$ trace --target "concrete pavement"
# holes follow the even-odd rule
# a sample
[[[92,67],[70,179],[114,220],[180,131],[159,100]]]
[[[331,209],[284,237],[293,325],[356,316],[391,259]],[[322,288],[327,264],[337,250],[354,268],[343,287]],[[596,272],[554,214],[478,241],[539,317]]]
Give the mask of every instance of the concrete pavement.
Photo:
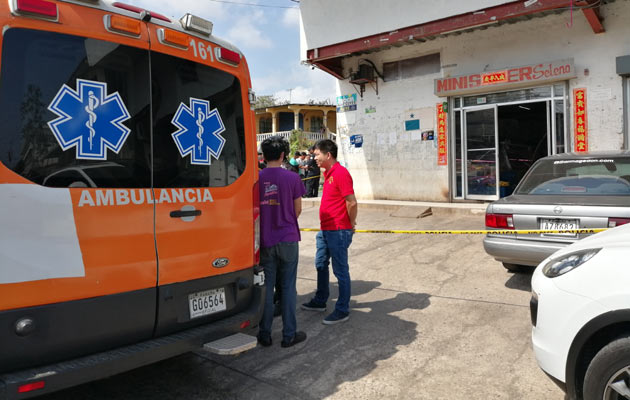
[[[350,249],[350,260],[353,289],[350,321],[329,327],[320,323],[325,313],[297,310],[298,328],[308,333],[307,341],[287,349],[281,348],[281,319],[274,319],[273,347],[256,349],[236,356],[224,357],[199,351],[124,374],[45,397],[49,400],[117,399],[383,399],[562,399],[563,395],[536,365],[531,348],[529,308],[530,274],[509,274],[483,251],[481,235],[428,236],[384,234],[356,234]],[[438,212],[423,218],[416,216],[423,206],[400,206],[389,209],[361,206],[358,219],[360,229],[481,229],[484,224],[482,212]],[[303,232],[298,273],[298,303],[309,301],[316,287],[314,232]],[[306,202],[300,225],[306,228],[318,228],[318,209],[315,202]],[[337,293],[333,274],[328,310],[332,310]]]

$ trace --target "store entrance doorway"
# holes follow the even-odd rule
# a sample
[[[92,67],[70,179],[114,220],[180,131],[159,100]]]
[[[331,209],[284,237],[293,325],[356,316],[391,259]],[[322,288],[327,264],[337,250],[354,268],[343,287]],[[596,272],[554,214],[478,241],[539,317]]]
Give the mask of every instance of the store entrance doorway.
[[[455,148],[454,157],[454,182],[456,191],[454,197],[473,200],[493,200],[510,195],[535,161],[547,155],[564,152],[565,146],[565,111],[564,86],[556,85],[552,87],[545,87],[459,98],[454,99]]]
[[[550,154],[549,149],[550,136],[549,131],[549,113],[550,101],[501,106],[498,107],[499,186],[499,197],[504,197],[511,194],[533,162]]]

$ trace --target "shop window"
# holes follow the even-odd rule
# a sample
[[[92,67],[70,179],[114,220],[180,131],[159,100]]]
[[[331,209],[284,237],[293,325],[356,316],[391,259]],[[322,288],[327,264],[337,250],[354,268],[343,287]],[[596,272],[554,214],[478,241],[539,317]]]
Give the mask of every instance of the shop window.
[[[402,60],[383,64],[384,78],[384,82],[410,78],[432,74],[440,72],[440,54],[438,53]]]

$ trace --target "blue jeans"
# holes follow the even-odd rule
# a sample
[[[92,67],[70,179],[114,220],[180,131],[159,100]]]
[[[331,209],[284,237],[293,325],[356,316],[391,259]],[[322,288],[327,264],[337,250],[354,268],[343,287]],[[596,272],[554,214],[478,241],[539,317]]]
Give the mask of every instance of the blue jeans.
[[[351,282],[349,273],[348,254],[348,249],[352,241],[353,234],[353,230],[324,230],[318,232],[316,236],[316,249],[315,264],[317,271],[317,291],[314,298],[315,302],[323,304],[327,302],[329,295],[329,262],[332,257],[332,266],[333,272],[338,281],[339,291],[339,296],[335,306],[335,309],[343,313],[349,313],[349,304],[351,293]]]
[[[296,328],[296,280],[299,251],[298,242],[281,242],[274,246],[261,248],[260,263],[264,268],[266,284],[266,294],[263,314],[259,329],[259,335],[264,338],[270,338],[273,319],[274,307],[273,303],[274,291],[274,284],[276,281],[276,274],[280,274],[281,290],[281,304],[283,327],[283,340],[290,341],[295,336]]]

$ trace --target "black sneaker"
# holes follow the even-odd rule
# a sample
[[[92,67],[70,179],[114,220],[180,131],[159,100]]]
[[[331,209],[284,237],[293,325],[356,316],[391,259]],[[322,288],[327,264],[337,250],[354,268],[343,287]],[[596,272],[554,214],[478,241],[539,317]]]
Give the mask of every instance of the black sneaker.
[[[314,311],[318,311],[322,312],[326,310],[326,304],[323,304],[316,302],[312,299],[307,303],[302,304],[301,307],[304,310]]]
[[[257,335],[257,339],[258,343],[264,347],[268,347],[272,345],[272,341],[271,337],[266,338],[262,337],[259,333],[259,335]]]
[[[305,341],[307,337],[306,333],[302,331],[297,331],[291,341],[287,341],[283,340],[281,343],[281,347],[285,348],[290,347],[301,342]]]
[[[349,313],[344,313],[337,310],[336,310],[322,320],[322,323],[327,325],[331,325],[343,322],[349,320]]]

